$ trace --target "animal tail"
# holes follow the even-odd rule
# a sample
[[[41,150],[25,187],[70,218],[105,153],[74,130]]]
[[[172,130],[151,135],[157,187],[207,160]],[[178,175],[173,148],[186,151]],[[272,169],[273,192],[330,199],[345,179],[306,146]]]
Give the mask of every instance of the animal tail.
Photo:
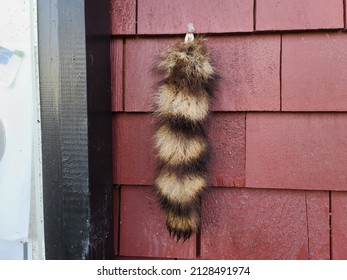
[[[210,110],[210,103],[216,83],[217,76],[210,62],[210,57],[203,38],[197,38],[191,41],[177,43],[161,54],[158,69],[164,78],[158,85],[155,103],[155,113],[157,124],[154,140],[158,159],[158,172],[154,184],[160,204],[166,215],[166,224],[169,231],[177,240],[182,238],[186,240],[199,229],[200,221],[200,196],[207,186],[207,165],[209,158],[210,148],[205,130],[205,126]]]

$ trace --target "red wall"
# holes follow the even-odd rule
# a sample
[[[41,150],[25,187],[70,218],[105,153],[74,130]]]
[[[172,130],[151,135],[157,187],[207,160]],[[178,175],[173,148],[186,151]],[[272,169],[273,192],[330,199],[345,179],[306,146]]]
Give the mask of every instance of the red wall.
[[[347,51],[347,35],[346,31],[344,0],[188,0],[111,0],[112,30],[112,52],[113,124],[115,204],[115,255],[120,258],[256,259],[347,259]],[[197,32],[206,34],[217,72],[222,76],[213,111],[209,134],[213,147],[213,158],[211,168],[211,187],[202,200],[202,223],[201,232],[182,244],[171,239],[165,227],[164,217],[156,202],[152,187],[155,165],[155,157],[152,149],[153,119],[151,113],[153,86],[161,78],[150,72],[155,56],[178,40],[183,40],[189,22],[193,22]]]

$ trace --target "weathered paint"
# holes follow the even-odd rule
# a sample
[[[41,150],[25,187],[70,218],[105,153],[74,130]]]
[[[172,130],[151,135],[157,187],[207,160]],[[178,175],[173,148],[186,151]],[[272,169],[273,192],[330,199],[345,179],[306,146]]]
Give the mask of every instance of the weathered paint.
[[[332,254],[332,259],[338,260],[347,260],[347,241],[346,243],[347,237],[347,192],[331,192],[331,232]]]
[[[111,79],[112,101],[112,112],[119,112],[124,110],[123,93],[123,65],[124,67],[123,60],[123,39],[116,39],[111,42],[111,72],[112,74]]]
[[[290,0],[292,1],[284,0],[268,0],[264,1],[256,1],[256,30],[297,30],[320,29],[335,29],[344,27],[343,16],[343,0]]]
[[[119,249],[120,255],[125,256],[153,257],[156,258],[160,257],[169,258],[196,258],[196,241],[195,236],[184,242],[177,242],[171,237],[166,227],[164,213],[160,210],[156,199],[153,187],[143,186],[122,186],[121,191],[120,233],[120,242]]]
[[[149,114],[145,114],[118,114],[114,116],[113,123],[114,146],[113,147],[114,162],[113,167],[114,167],[113,180],[115,184],[140,185],[151,185],[154,179],[155,165],[155,158],[152,146],[152,137],[153,133],[152,116]]]
[[[138,34],[169,34],[186,33],[188,29],[187,25],[193,22],[196,32],[203,33],[243,32],[253,31],[253,0],[215,0],[212,2],[208,0],[177,0],[173,1],[169,0],[142,0],[138,2]]]
[[[337,113],[299,113],[295,114],[287,113],[248,113],[246,127],[246,186],[254,188],[310,189],[315,190],[346,190],[347,175],[346,171],[347,161],[347,114]]]
[[[217,113],[213,115],[209,128],[208,133],[211,145],[210,181],[210,185],[215,186],[235,186],[242,187],[245,183],[245,143],[246,139],[245,130],[245,113]]]
[[[113,190],[113,219],[114,223],[113,224],[114,244],[114,255],[118,255],[119,236],[119,232],[120,220],[119,221],[120,213],[120,189],[119,187],[115,187]]]
[[[308,251],[310,259],[323,259],[325,260],[330,259],[330,205],[329,191],[305,191],[306,209],[307,220],[308,238]]]
[[[111,16],[111,34],[115,35],[136,34],[136,0],[111,0],[110,2],[111,8],[110,6],[111,12],[110,10]]]
[[[282,107],[284,111],[347,111],[347,82],[346,78],[347,72],[347,34],[343,33],[310,33],[306,34],[288,34],[283,36],[282,53]]]
[[[248,35],[246,36],[234,36],[210,38],[208,42],[212,55],[217,73],[220,75],[220,81],[213,110],[218,111],[273,111],[280,110],[280,35]]]
[[[235,188],[230,189],[224,188],[214,188],[203,201],[203,207],[201,237],[201,257],[209,259],[308,259],[308,244],[306,210],[305,201],[305,193],[302,191],[292,191],[241,189]]]

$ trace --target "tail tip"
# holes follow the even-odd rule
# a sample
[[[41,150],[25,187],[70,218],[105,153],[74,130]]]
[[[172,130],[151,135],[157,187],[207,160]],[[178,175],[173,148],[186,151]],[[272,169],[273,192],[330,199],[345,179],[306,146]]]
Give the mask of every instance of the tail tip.
[[[192,229],[181,230],[173,229],[169,226],[167,226],[167,228],[169,232],[171,238],[175,239],[177,243],[182,240],[184,242],[188,240],[192,235],[193,231]]]

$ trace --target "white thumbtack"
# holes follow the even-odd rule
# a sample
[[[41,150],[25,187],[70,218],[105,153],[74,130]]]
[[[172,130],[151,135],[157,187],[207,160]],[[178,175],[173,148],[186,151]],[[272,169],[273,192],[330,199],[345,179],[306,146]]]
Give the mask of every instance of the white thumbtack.
[[[189,23],[188,26],[188,32],[190,33],[194,33],[195,31],[195,29],[192,23]]]
[[[185,38],[184,42],[189,42],[194,40],[194,35],[195,29],[192,23],[189,23],[188,26],[188,34],[187,32]]]

